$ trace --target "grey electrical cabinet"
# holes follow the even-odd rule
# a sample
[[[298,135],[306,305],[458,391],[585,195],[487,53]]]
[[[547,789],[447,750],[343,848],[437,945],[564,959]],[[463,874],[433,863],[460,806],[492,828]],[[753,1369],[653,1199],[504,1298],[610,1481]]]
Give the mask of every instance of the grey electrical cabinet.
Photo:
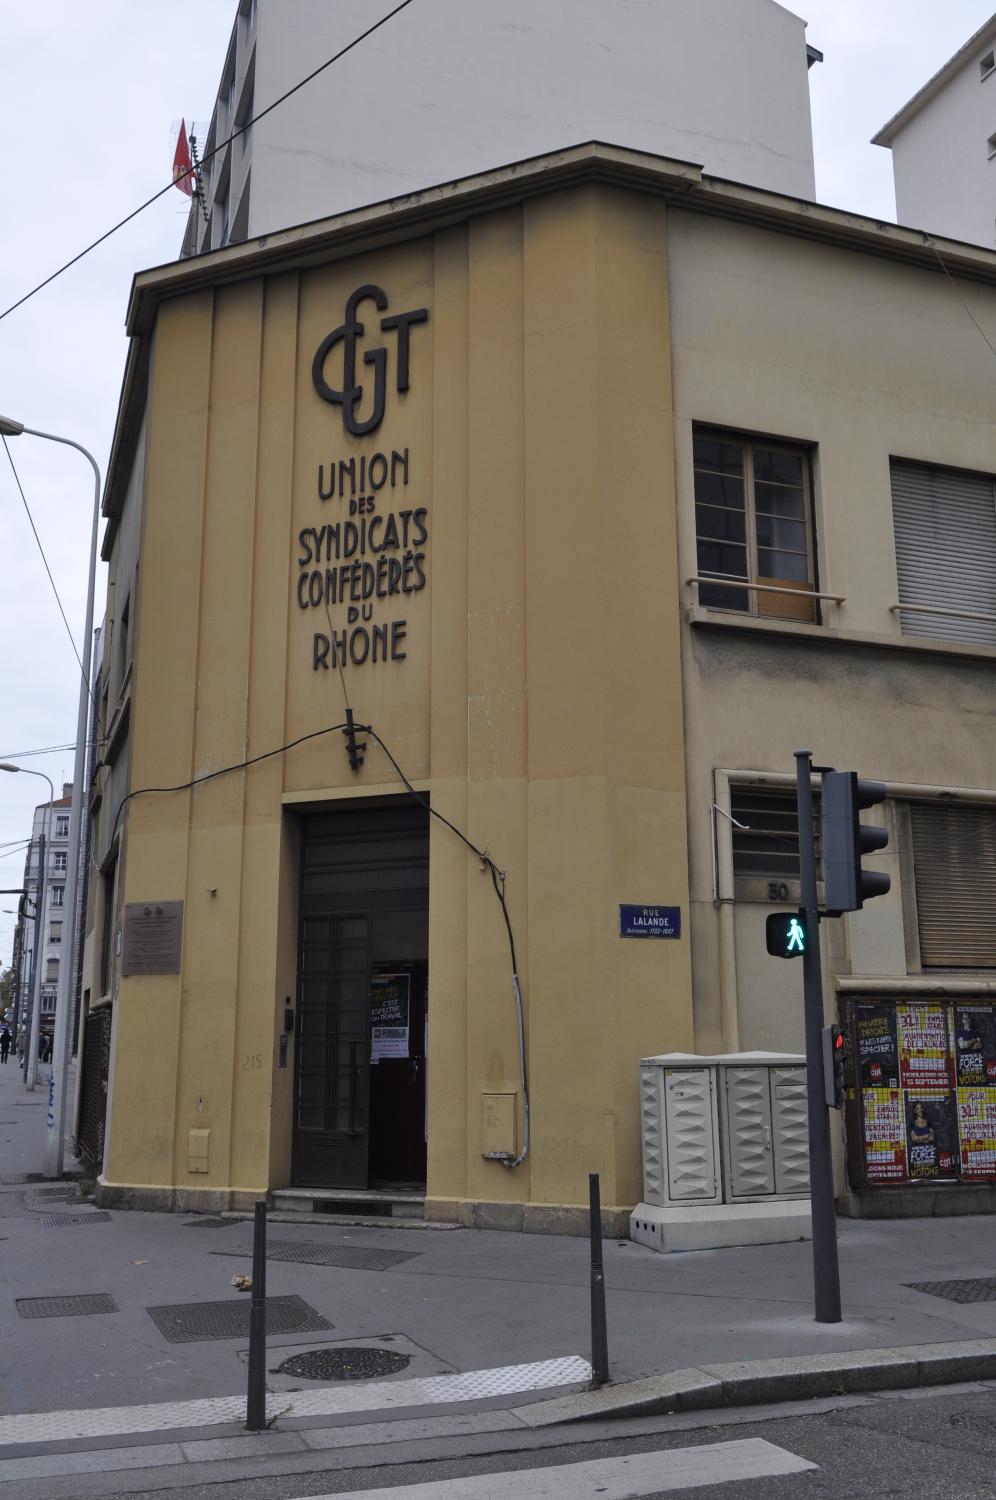
[[[734,1202],[777,1196],[802,1196],[809,1192],[807,1098],[805,1067],[753,1063],[721,1066],[717,1069],[721,1095],[724,1183],[724,1198]]]
[[[755,1052],[719,1055],[666,1054],[640,1060],[640,1086],[644,1171],[644,1198],[631,1217],[631,1237],[656,1249],[713,1248],[728,1244],[751,1244],[806,1237],[809,1232],[808,1128],[805,1059],[798,1055]]]

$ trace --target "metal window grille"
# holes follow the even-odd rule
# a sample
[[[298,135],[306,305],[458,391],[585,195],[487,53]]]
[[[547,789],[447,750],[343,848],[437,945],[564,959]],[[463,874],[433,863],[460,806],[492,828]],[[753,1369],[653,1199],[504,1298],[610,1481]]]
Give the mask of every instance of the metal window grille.
[[[797,804],[794,792],[756,786],[736,785],[731,788],[732,838],[734,873],[736,877],[759,878],[789,882],[799,880],[799,846]],[[818,797],[814,797],[814,834],[818,862],[821,854]]]

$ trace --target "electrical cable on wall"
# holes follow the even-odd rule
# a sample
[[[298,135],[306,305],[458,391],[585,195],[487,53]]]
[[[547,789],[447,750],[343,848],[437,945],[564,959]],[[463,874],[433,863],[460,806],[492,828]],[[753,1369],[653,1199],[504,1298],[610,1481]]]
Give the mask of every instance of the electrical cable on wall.
[[[529,1100],[526,1055],[524,1012],[513,931],[505,894],[506,873],[500,869],[486,849],[481,849],[450,820],[437,810],[413,785],[385,743],[371,724],[355,724],[351,709],[347,709],[348,721],[316,730],[274,749],[173,786],[158,786],[138,788],[128,792],[119,803],[104,853],[92,860],[95,869],[101,870],[111,852],[125,806],[135,797],[153,794],[164,795],[193,789],[221,776],[245,769],[291,750],[304,743],[331,733],[342,732],[356,754],[355,735],[357,731],[370,735],[382,750],[408,794],[454,834],[479,860],[489,875],[500,906],[508,939],[517,1022],[521,1082],[523,1097],[523,1145],[517,1156],[505,1153],[491,1157],[510,1170],[522,1165],[529,1151]]]

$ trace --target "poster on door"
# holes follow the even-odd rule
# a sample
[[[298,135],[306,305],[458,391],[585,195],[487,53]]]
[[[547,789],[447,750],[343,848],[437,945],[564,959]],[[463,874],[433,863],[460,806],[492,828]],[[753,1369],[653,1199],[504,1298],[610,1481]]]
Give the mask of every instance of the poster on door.
[[[948,1026],[948,1011],[945,1005],[911,1004],[898,1006],[896,1010],[901,1085],[906,1089],[948,1087],[954,1082]]]
[[[865,1163],[868,1180],[874,1182],[905,1181],[907,1168],[905,1131],[901,1091],[897,1088],[866,1088],[863,1093]]]
[[[370,1002],[371,1065],[390,1059],[407,1059],[410,1055],[410,974],[374,974],[371,979]]]
[[[996,1087],[996,1036],[994,1032],[994,1014],[991,1007],[964,1005],[955,1007],[954,1011],[957,1082],[959,1086],[980,1085]]]
[[[957,1105],[961,1160],[961,1176],[963,1180],[979,1181],[996,1179],[996,1087],[958,1087],[957,1092]]]
[[[958,1139],[953,1090],[946,1087],[930,1088],[906,1088],[904,1095],[906,1123],[908,1173],[910,1182],[957,1175],[959,1170]]]

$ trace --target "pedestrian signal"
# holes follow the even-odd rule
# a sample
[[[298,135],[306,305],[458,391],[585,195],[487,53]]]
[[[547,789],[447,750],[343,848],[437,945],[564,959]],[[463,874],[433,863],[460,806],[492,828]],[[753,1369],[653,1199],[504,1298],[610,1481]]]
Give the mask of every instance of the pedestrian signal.
[[[766,946],[768,954],[782,958],[792,958],[804,955],[807,944],[807,933],[804,916],[800,913],[772,913],[766,917]]]

